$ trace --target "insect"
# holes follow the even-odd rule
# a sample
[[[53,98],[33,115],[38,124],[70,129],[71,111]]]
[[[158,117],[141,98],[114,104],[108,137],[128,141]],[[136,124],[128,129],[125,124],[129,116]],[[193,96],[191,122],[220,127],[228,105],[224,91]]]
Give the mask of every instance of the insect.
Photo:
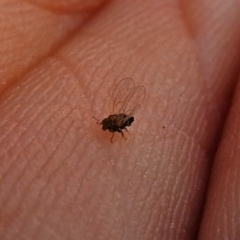
[[[112,134],[110,141],[113,142],[114,133],[117,132],[121,133],[122,137],[126,140],[123,131],[124,130],[128,131],[126,127],[130,127],[134,120],[134,115],[139,109],[143,103],[145,98],[146,92],[146,88],[142,85],[136,86],[132,78],[125,78],[118,82],[113,91],[110,99],[109,104],[110,115],[106,118],[100,121],[94,117],[93,118],[97,120],[97,124],[102,125],[102,130],[109,130]]]

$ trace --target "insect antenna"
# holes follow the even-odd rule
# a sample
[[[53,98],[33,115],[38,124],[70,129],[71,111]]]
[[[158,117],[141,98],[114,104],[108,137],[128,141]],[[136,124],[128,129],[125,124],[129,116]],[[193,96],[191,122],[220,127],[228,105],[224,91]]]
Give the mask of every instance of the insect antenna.
[[[101,121],[100,121],[96,118],[93,116],[92,116],[97,122],[96,123],[100,125],[101,125]]]

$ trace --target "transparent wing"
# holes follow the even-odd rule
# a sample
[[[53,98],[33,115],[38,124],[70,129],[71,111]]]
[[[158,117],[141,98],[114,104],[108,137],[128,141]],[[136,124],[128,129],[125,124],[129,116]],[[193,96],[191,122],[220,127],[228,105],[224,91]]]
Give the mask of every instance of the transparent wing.
[[[118,113],[122,112],[123,106],[127,100],[128,99],[129,99],[133,92],[135,88],[135,84],[132,78],[125,78],[118,82],[118,83],[113,90],[110,100],[109,104],[109,108],[110,114]]]
[[[121,112],[126,114],[129,117],[133,116],[136,113],[143,103],[145,99],[146,91],[145,87],[141,85],[140,86],[136,86],[128,95],[125,100],[120,110]]]
[[[132,78],[125,78],[118,83],[114,89],[113,93],[110,100],[110,114],[115,114],[124,113],[128,116],[126,117],[128,118],[134,115],[141,106],[143,103],[145,99],[146,91],[145,87],[141,85],[135,87],[135,84]]]

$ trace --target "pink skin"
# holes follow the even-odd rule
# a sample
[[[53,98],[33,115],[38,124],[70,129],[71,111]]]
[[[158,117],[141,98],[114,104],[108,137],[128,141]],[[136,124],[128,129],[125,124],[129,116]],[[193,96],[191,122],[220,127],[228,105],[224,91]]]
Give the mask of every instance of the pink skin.
[[[0,240],[25,239],[51,240],[68,239],[84,240],[113,239],[147,240],[158,239],[197,239],[204,240],[227,239],[238,239],[240,200],[239,122],[240,97],[238,79],[240,59],[240,2],[220,0],[161,0],[115,0],[110,1],[98,0],[40,0],[34,1],[0,0],[0,44],[1,48],[0,69],[0,112]],[[110,144],[111,133],[104,131],[96,124],[92,116],[102,119],[108,116],[108,101],[112,86],[123,77],[132,77],[137,84],[143,84],[148,92],[142,110],[136,114],[134,123],[129,129],[126,142],[119,133],[114,135],[114,142]]]

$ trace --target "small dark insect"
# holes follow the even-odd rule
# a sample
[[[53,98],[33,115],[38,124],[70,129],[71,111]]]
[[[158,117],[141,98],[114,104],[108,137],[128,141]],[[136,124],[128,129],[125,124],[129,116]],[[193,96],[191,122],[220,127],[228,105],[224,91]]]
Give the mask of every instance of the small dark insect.
[[[135,86],[133,79],[129,78],[125,78],[118,82],[114,89],[109,102],[110,115],[106,118],[101,121],[98,120],[94,117],[92,118],[96,119],[98,124],[102,125],[102,130],[109,130],[112,134],[110,141],[113,142],[114,133],[117,132],[121,133],[122,137],[126,139],[122,130],[128,131],[126,127],[132,126],[130,125],[135,121],[133,116],[141,106],[144,101],[146,93],[146,89],[143,85]]]

